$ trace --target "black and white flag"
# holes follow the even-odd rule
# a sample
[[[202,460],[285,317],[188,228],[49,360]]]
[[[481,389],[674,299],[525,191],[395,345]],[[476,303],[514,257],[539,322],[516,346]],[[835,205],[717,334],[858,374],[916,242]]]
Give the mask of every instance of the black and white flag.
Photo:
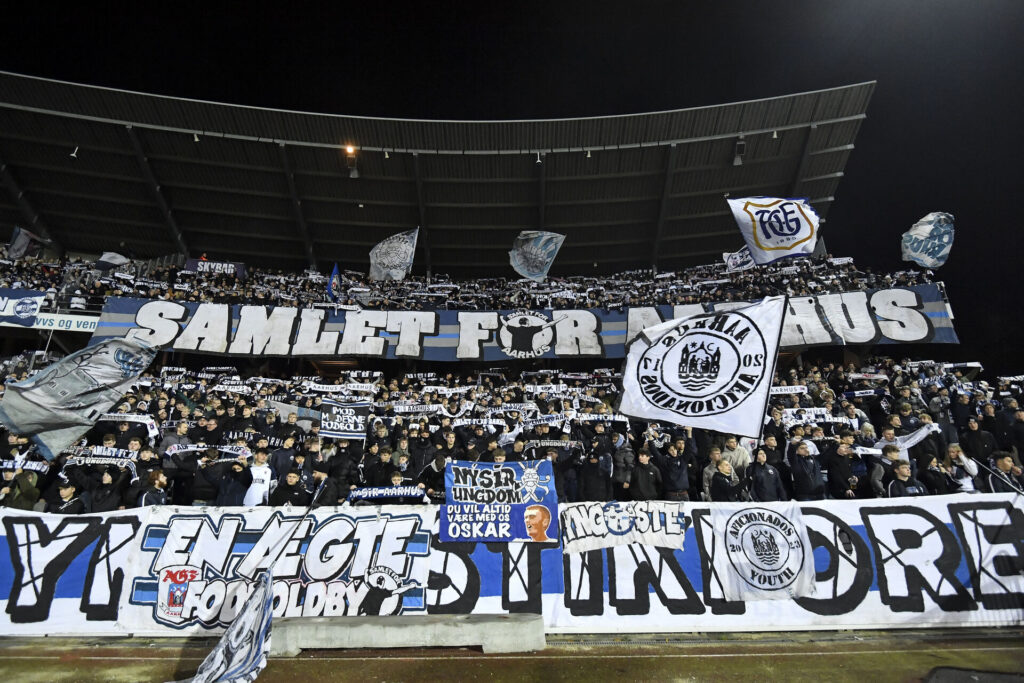
[[[414,259],[419,227],[415,229],[393,235],[378,243],[370,252],[370,269],[369,276],[372,281],[389,280],[403,280],[411,269]]]
[[[25,380],[8,385],[0,404],[0,422],[11,432],[29,436],[47,460],[51,460],[80,437],[130,389],[139,375],[147,369],[156,354],[156,350],[135,340],[116,338],[106,340],[70,355]]]
[[[366,401],[360,402],[344,403],[324,399],[321,403],[321,435],[325,437],[344,439],[361,439],[365,438],[371,407],[370,402]]]
[[[713,580],[719,582],[724,598],[729,601],[780,600],[810,596],[815,593],[815,567],[812,549],[799,505],[791,501],[780,503],[762,503],[755,507],[748,503],[720,503],[712,505],[711,512],[715,551],[711,559]]]
[[[769,395],[785,310],[785,297],[780,296],[731,310],[703,313],[665,322],[642,331],[628,347],[619,411],[627,416],[713,430],[757,438],[760,433]]]
[[[512,249],[509,253],[510,263],[515,271],[523,277],[539,282],[544,280],[561,246],[565,239],[565,235],[543,231],[522,231],[515,240]]]

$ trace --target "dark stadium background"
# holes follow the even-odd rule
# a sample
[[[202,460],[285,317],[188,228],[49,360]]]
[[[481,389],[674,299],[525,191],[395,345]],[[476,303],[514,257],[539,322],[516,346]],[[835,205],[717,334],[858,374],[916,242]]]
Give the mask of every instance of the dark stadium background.
[[[633,113],[726,103],[875,80],[879,81],[823,233],[831,253],[856,257],[857,264],[895,270],[911,266],[900,261],[899,235],[930,211],[948,211],[956,216],[957,234],[950,260],[937,274],[946,282],[962,347],[924,347],[913,354],[938,359],[981,360],[990,373],[1024,373],[1016,342],[1021,332],[1021,206],[1024,91],[1023,3],[1018,0],[895,2],[888,0],[770,2],[676,2],[565,3],[342,3],[301,4],[221,3],[219,7],[174,3],[21,5],[0,22],[0,70],[121,89],[254,106],[352,115],[473,120],[576,117]]]

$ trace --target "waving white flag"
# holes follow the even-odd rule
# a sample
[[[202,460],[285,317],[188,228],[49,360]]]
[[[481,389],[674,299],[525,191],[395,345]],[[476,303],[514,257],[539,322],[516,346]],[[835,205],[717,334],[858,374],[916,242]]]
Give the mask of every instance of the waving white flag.
[[[785,257],[813,253],[817,241],[820,218],[804,199],[787,199],[771,197],[748,197],[727,200],[739,228],[746,242],[753,260],[758,265],[763,265]]]
[[[403,280],[411,269],[414,259],[419,227],[415,229],[393,235],[378,243],[370,252],[370,279],[374,281],[387,280]]]
[[[785,308],[785,297],[779,296],[739,308],[695,315],[666,322],[643,330],[629,346],[623,378],[623,389],[619,409],[624,415],[754,437],[759,437],[769,395]]]

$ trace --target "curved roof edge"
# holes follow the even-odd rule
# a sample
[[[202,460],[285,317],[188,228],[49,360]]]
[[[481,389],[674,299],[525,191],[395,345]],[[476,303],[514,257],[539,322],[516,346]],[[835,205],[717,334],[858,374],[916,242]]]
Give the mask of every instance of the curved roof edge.
[[[194,100],[93,86],[0,71],[0,108],[134,127],[296,146],[337,148],[348,143],[362,150],[446,154],[513,154],[595,150],[668,145],[807,127],[811,125],[863,118],[876,81],[774,97],[668,111],[562,119],[500,120],[474,121],[383,118],[292,111]]]

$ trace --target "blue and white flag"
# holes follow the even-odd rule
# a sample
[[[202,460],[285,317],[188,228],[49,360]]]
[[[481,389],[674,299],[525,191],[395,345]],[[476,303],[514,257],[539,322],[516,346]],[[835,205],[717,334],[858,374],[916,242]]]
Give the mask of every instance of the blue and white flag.
[[[37,315],[40,310],[45,297],[45,292],[33,290],[19,289],[0,289],[0,323],[29,327],[35,324]]]
[[[764,265],[786,257],[813,253],[817,241],[820,218],[804,199],[789,199],[770,197],[748,197],[727,200],[755,264]]]
[[[340,295],[341,281],[337,263],[335,263],[330,277],[327,281],[327,294],[329,299],[334,302],[338,302]]]
[[[250,683],[256,680],[258,675],[267,666],[267,655],[270,649],[274,594],[272,584],[272,569],[268,568],[257,581],[253,591],[246,600],[237,616],[224,633],[218,643],[202,663],[194,676],[181,683]]]
[[[415,229],[390,236],[376,245],[370,252],[370,269],[369,276],[372,281],[391,280],[403,280],[411,269],[414,259],[419,227]]]
[[[742,271],[753,268],[755,265],[748,246],[744,247],[733,253],[724,252],[722,256],[726,266],[726,272],[735,272]]]
[[[523,277],[539,282],[544,280],[566,236],[560,234],[542,231],[522,231],[514,241],[513,248],[509,253],[511,265],[516,272]]]
[[[945,264],[954,240],[954,219],[951,214],[933,211],[913,225],[902,237],[902,260],[913,262],[924,268],[938,268]]]
[[[53,460],[58,454],[77,440],[119,401],[151,363],[157,350],[132,339],[117,338],[106,340],[76,352],[23,381],[8,385],[0,403],[0,421],[10,432],[29,436],[47,460]]]

